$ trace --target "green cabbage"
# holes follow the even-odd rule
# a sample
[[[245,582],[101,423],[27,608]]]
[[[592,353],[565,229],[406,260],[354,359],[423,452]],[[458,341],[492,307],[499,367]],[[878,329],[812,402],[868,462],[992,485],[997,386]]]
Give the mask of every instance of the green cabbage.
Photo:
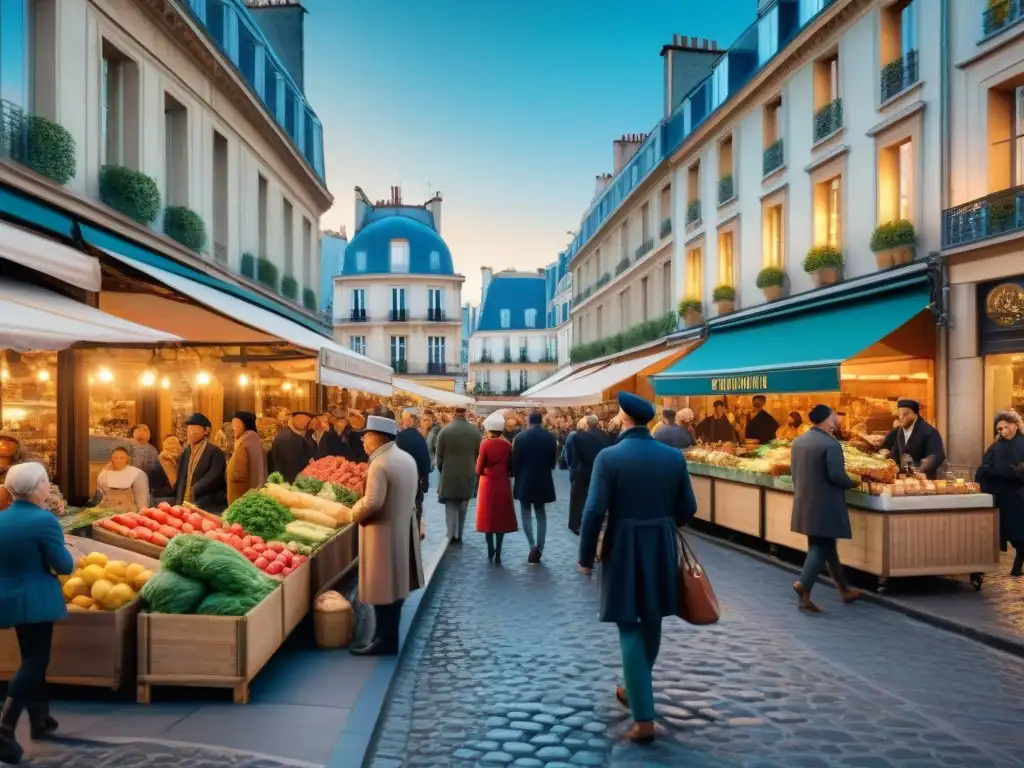
[[[157,613],[174,614],[189,614],[194,612],[204,599],[206,588],[202,582],[183,576],[169,570],[162,570],[154,574],[139,594],[150,611]]]
[[[178,535],[171,539],[167,544],[161,556],[161,565],[163,570],[169,570],[185,576],[193,577],[196,572],[198,559],[212,541],[202,535]]]
[[[215,592],[211,592],[202,601],[196,609],[195,613],[205,615],[234,616],[241,616],[245,615],[259,604],[263,599],[250,595],[240,595]]]
[[[250,597],[259,602],[277,586],[278,582],[261,573],[253,564],[240,553],[228,545],[205,537],[184,535],[176,537],[166,546],[162,561],[163,571],[171,571],[179,575],[202,582],[209,590]]]

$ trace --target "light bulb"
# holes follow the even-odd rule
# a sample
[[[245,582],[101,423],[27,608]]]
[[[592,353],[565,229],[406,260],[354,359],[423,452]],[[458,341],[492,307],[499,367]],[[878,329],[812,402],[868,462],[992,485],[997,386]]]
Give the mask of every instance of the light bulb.
[[[169,389],[170,385],[170,381],[167,377],[163,377],[160,384],[162,389]]]
[[[109,369],[105,368],[101,368],[98,372],[97,377],[100,382],[107,383],[111,382],[113,379],[113,374]]]
[[[206,372],[200,371],[196,377],[196,383],[200,386],[205,386],[209,384],[211,379],[210,374]]]
[[[285,391],[290,391],[292,387],[291,383],[289,381],[285,381],[282,386],[282,390]]]
[[[238,378],[238,385],[242,387],[246,387],[249,383],[249,379],[245,374],[241,374]]]
[[[140,384],[145,387],[151,387],[155,385],[156,379],[156,375],[151,371],[145,371],[140,378]]]
[[[5,381],[9,379],[9,373],[8,369],[4,368],[5,369],[0,369],[0,380]]]
[[[50,378],[50,374],[46,369],[37,371],[37,377],[40,382],[47,382]]]
[[[304,394],[304,390],[302,386],[300,386],[296,388],[296,393],[298,396],[302,396]]]

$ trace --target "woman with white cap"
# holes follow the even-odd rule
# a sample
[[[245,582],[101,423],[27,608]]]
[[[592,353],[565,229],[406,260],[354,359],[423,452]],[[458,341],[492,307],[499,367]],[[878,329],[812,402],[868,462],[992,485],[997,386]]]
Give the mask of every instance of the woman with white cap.
[[[505,420],[501,411],[490,414],[484,422],[484,428],[487,435],[480,447],[476,465],[476,474],[480,478],[477,503],[476,530],[486,535],[488,559],[500,566],[504,534],[517,531],[518,527],[515,511],[510,478],[512,446],[503,436]]]

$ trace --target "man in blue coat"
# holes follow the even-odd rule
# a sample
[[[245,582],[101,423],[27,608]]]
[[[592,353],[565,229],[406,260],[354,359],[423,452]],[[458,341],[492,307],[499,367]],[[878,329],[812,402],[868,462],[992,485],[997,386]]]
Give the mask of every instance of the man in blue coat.
[[[618,396],[622,429],[617,443],[600,452],[595,462],[580,534],[579,569],[589,576],[595,561],[599,536],[607,514],[607,525],[602,543],[600,621],[618,624],[625,688],[616,691],[617,699],[631,708],[634,723],[626,739],[645,744],[654,738],[654,706],[652,672],[659,651],[662,617],[677,615],[677,530],[695,516],[697,506],[682,452],[654,440],[646,425],[656,414],[651,404],[633,394],[622,392]]]
[[[557,466],[558,452],[557,438],[542,427],[542,414],[533,411],[528,418],[528,429],[520,433],[514,438],[511,462],[514,479],[513,497],[519,501],[523,528],[530,547],[528,563],[540,563],[546,539],[547,522],[545,505],[555,501],[556,497],[552,473]],[[537,521],[537,536],[535,540],[531,512],[536,514]]]

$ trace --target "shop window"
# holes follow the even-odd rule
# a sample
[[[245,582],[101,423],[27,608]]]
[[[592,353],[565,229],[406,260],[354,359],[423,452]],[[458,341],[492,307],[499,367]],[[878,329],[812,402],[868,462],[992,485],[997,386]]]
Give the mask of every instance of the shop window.
[[[186,107],[169,94],[165,93],[164,98],[165,162],[164,174],[165,184],[165,199],[168,205],[188,205],[189,200],[188,191],[188,113]]]
[[[45,464],[52,480],[57,476],[57,353],[17,353],[10,350],[0,351],[0,432],[12,435],[20,441],[22,453],[36,457]]]
[[[842,248],[842,222],[841,177],[837,176],[814,185],[814,241],[817,246],[827,246],[835,248]]]
[[[784,204],[782,202],[766,205],[763,210],[763,252],[762,267],[776,267],[785,270],[785,231]]]
[[[135,169],[139,167],[139,98],[140,84],[138,64],[106,39],[102,41],[101,99],[101,164],[126,166]]]
[[[266,258],[268,254],[267,246],[268,242],[268,198],[269,194],[268,181],[262,175],[258,175],[258,246],[259,250],[258,255],[261,258]]]
[[[291,203],[285,198],[282,203],[284,259],[284,274],[294,276],[294,209]]]
[[[393,273],[408,273],[410,269],[409,261],[410,255],[408,240],[392,240],[390,243],[390,271]]]
[[[902,141],[880,149],[878,159],[879,166],[877,175],[878,181],[879,221],[886,222],[900,218],[914,222],[915,152],[913,139],[907,138]]]
[[[686,270],[684,278],[684,298],[693,298],[700,299],[703,295],[702,291],[703,287],[702,270],[702,248],[696,247],[691,249],[687,252],[686,259]]]
[[[731,229],[719,233],[718,242],[717,275],[717,285],[736,287],[734,244],[734,233]]]

